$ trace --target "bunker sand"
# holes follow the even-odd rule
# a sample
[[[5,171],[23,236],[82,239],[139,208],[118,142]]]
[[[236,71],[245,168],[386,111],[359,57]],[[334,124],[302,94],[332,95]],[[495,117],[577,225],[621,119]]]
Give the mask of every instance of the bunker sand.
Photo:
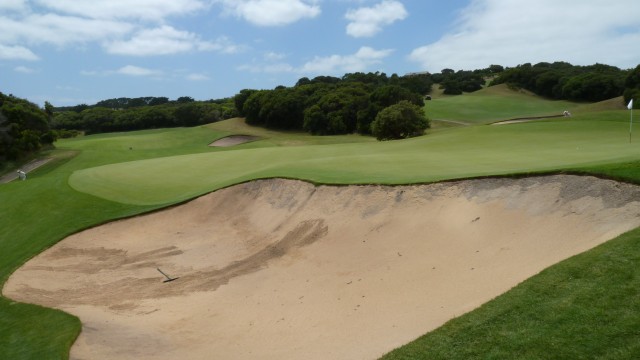
[[[214,147],[229,147],[261,139],[259,137],[250,135],[232,135],[217,140],[208,145]]]
[[[12,275],[2,291],[12,299],[58,308],[81,317],[83,331],[71,351],[71,359],[373,359],[398,347],[497,296],[550,265],[591,248],[640,225],[640,187],[590,177],[552,176],[522,179],[485,179],[416,186],[315,186],[304,182],[278,179],[255,181],[220,190],[182,205],[147,215],[111,223],[72,235],[35,258]],[[156,267],[179,279],[166,283]]]

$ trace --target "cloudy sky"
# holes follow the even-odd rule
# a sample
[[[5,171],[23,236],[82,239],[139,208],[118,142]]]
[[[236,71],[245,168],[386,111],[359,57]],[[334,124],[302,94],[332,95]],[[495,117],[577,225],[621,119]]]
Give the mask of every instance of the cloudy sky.
[[[603,63],[626,69],[640,64],[640,3],[636,0],[540,0],[532,1],[508,0],[205,0],[0,0],[0,92],[19,96],[41,105],[46,100],[57,106],[95,103],[100,100],[117,97],[165,96],[171,99],[186,95],[201,100],[230,97],[243,88],[270,89],[279,85],[292,86],[299,78],[323,75],[340,76],[348,72],[384,72],[388,74],[424,71],[438,72],[444,68],[474,70],[494,64],[513,66],[527,62],[566,61],[580,65]]]

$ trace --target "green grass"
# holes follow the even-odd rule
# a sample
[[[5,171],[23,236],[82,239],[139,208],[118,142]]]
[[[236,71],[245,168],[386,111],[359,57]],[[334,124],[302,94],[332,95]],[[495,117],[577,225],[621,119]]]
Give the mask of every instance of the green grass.
[[[33,256],[74,232],[112,220],[144,212],[231,184],[256,178],[282,176],[329,183],[416,183],[477,176],[567,170],[595,172],[640,183],[640,136],[628,144],[628,113],[624,111],[599,111],[608,107],[593,105],[571,119],[499,126],[477,126],[432,130],[427,136],[408,140],[379,143],[365,136],[313,137],[298,133],[280,133],[249,127],[235,119],[202,127],[100,135],[60,141],[56,145],[59,149],[50,153],[56,160],[29,174],[28,181],[0,185],[0,283],[4,284],[12,272]],[[481,354],[490,347],[496,358],[513,357],[514,349],[535,348],[526,356],[535,357],[550,346],[548,341],[571,342],[585,329],[580,323],[593,324],[594,316],[609,308],[608,323],[620,323],[618,330],[592,331],[587,339],[598,349],[582,346],[561,354],[579,358],[612,350],[609,354],[634,354],[638,346],[627,341],[640,323],[637,306],[637,264],[640,234],[636,231],[600,247],[609,257],[592,252],[577,258],[584,274],[582,282],[568,281],[578,263],[573,259],[546,271],[558,274],[546,280],[531,280],[537,285],[504,296],[525,301],[508,314],[516,314],[524,307],[535,321],[527,323],[512,317],[471,313],[473,326],[444,326],[450,332],[438,336],[455,339],[454,345],[469,337],[467,354]],[[80,331],[79,319],[62,312],[0,298],[0,359],[67,359],[69,347]],[[257,135],[265,139],[230,148],[213,148],[206,146],[216,139],[234,133]],[[574,297],[601,287],[606,290],[596,294],[611,294],[606,302],[590,310],[597,302],[591,298],[574,302]],[[391,355],[400,358],[429,358],[428,348],[420,345],[413,355]],[[485,108],[468,122],[484,122],[493,110]],[[552,320],[564,311],[571,314],[561,317],[566,324],[564,330],[552,332],[559,325]],[[497,333],[483,344],[486,334],[472,331],[475,326]],[[497,103],[504,94],[485,95],[485,99]],[[511,333],[508,341],[499,342],[502,333]],[[495,105],[497,113],[505,111],[506,105]],[[504,319],[500,328],[493,324],[493,319]],[[505,304],[485,306],[500,311]],[[552,316],[534,318],[536,313],[556,314]],[[609,338],[614,335],[622,340],[615,342]]]
[[[503,120],[522,117],[557,115],[561,115],[565,109],[575,113],[579,105],[566,101],[552,101],[524,92],[512,91],[505,84],[486,88],[463,96],[436,96],[430,101],[426,101],[425,111],[428,118],[433,119],[453,120],[468,124],[483,124]]]
[[[277,177],[301,178],[312,182],[338,184],[369,183],[398,184],[433,182],[448,179],[530,172],[541,172],[565,169],[571,167],[637,160],[640,142],[628,144],[628,122],[623,111],[610,111],[556,120],[497,126],[479,126],[437,131],[426,136],[402,141],[368,142],[329,145],[312,145],[296,147],[277,146],[258,148],[260,142],[252,143],[253,148],[165,157],[113,164],[76,171],[70,178],[70,185],[77,190],[114,201],[142,205],[164,204],[183,200],[228,185],[256,178]]]

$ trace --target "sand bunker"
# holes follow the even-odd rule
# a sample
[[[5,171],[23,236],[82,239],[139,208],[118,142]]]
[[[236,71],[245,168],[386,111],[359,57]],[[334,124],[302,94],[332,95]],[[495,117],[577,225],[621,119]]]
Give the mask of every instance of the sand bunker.
[[[233,135],[229,136],[216,140],[208,146],[217,147],[227,147],[242,144],[247,142],[254,141],[260,138],[256,136],[246,135]]]
[[[553,176],[524,179],[488,179],[419,186],[384,187],[380,186],[316,187],[305,182],[286,180],[262,180],[234,186],[157,213],[107,224],[69,237],[33,259],[11,276],[3,293],[13,299],[59,308],[80,317],[84,330],[70,352],[72,359],[373,359],[473,309],[554,263],[586,250],[640,225],[640,187],[589,177]],[[156,267],[179,279],[167,284]]]

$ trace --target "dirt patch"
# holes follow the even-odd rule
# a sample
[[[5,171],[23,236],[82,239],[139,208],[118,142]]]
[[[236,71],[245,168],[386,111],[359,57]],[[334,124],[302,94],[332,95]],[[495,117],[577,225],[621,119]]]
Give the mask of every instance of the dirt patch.
[[[640,187],[590,177],[554,176],[523,179],[486,179],[418,186],[379,186],[317,187],[304,182],[278,179],[256,181],[227,188],[164,211],[112,223],[73,235],[36,257],[12,275],[2,291],[12,299],[63,309],[80,317],[84,328],[71,353],[72,359],[212,359],[372,359],[431,330],[497,296],[550,265],[588,249],[640,225]],[[157,268],[179,279],[168,284]]]
[[[260,138],[256,136],[246,135],[233,135],[229,136],[216,140],[208,146],[217,147],[227,147],[241,144],[253,141],[259,140]]]

